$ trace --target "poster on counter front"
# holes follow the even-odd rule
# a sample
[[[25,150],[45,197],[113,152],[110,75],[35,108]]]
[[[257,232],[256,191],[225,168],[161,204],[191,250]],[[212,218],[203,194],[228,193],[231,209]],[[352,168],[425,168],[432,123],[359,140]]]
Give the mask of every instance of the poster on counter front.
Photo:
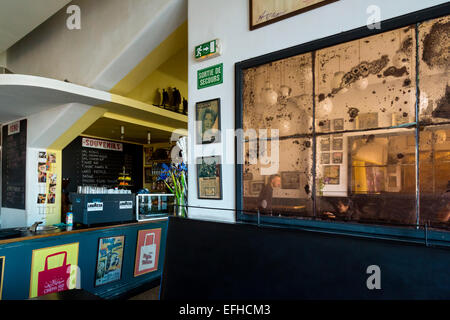
[[[111,237],[100,238],[99,241],[96,272],[95,275],[95,286],[98,286],[120,280],[121,278],[123,256],[124,244],[125,236],[115,236]]]
[[[3,285],[4,273],[5,257],[3,256],[1,257],[0,258],[0,300],[2,300],[2,291]]]
[[[72,243],[63,245],[33,250],[32,255],[32,260],[30,282],[30,288],[29,297],[31,298],[76,288],[79,245],[79,243]]]
[[[161,232],[161,228],[157,229],[141,230],[138,233],[135,262],[134,277],[158,270],[158,261],[160,246]]]

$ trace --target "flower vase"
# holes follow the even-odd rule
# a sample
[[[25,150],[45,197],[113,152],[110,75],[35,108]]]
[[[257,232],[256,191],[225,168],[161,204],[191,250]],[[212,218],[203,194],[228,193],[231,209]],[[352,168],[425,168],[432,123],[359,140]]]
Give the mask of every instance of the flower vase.
[[[187,213],[186,202],[184,196],[179,196],[181,197],[175,197],[176,201],[176,206],[175,210],[176,216],[185,218],[187,217]]]

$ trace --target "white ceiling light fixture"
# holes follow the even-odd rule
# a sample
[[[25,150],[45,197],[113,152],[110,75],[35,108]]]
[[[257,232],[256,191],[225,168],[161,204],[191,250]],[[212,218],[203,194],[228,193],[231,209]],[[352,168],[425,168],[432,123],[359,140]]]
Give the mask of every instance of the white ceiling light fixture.
[[[122,141],[124,139],[125,129],[126,128],[122,125],[120,127],[121,133],[121,137],[120,137]]]
[[[151,144],[151,134],[149,130],[147,133],[147,144]]]

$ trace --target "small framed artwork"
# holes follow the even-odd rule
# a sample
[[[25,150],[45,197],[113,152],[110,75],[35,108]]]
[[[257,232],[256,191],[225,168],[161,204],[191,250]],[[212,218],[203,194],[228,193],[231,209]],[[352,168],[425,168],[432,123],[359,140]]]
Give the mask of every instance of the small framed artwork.
[[[250,194],[250,181],[243,181],[243,192],[244,196],[249,196]]]
[[[249,4],[250,6],[250,31],[267,25],[317,8],[337,1],[339,0],[290,0],[278,1],[256,0],[250,0]]]
[[[330,138],[325,138],[320,140],[320,151],[325,152],[329,152],[330,150]]]
[[[221,173],[221,156],[210,156],[206,157],[197,158],[197,170],[198,192],[198,198],[202,199],[222,200]]]
[[[140,230],[138,233],[136,249],[135,265],[134,272],[134,277],[158,270],[158,262],[160,247],[161,232],[161,228],[156,229]]]
[[[300,189],[300,172],[281,172],[281,188],[284,189]]]
[[[371,113],[362,113],[358,115],[357,120],[357,127],[358,129],[362,129],[377,128],[378,126],[378,114],[377,112],[373,112]]]
[[[330,164],[330,153],[321,153],[320,163],[323,164]]]
[[[341,138],[337,138],[339,139],[333,139],[332,148],[333,150],[337,150],[338,151],[343,150],[343,139]]]
[[[340,166],[338,165],[332,165],[330,166],[325,166],[324,169],[324,183],[328,185],[339,185],[340,183]]]
[[[330,120],[319,120],[318,123],[318,127],[320,132],[329,132],[330,130],[331,125],[330,124]]]
[[[252,195],[259,196],[260,193],[264,187],[265,186],[265,182],[263,181],[252,181],[250,185],[250,190]]]
[[[144,165],[151,165],[152,163],[152,161],[153,147],[145,147],[144,150],[144,159],[145,157]]]
[[[340,118],[341,119],[334,119],[333,122],[333,130],[336,131],[343,131],[344,129],[344,119]]]
[[[147,167],[149,168],[144,168],[144,171],[145,177],[144,181],[146,184],[151,183],[153,182],[152,169],[151,167]]]
[[[125,236],[114,236],[110,237],[99,238],[98,252],[95,276],[95,286],[98,286],[117,281],[121,279],[124,246]]]
[[[198,144],[203,144],[216,143],[220,142],[221,138],[220,131],[220,98],[210,100],[196,103],[196,133],[197,137],[196,142]]]
[[[343,152],[333,152],[332,157],[332,163],[335,164],[342,164],[343,162]]]

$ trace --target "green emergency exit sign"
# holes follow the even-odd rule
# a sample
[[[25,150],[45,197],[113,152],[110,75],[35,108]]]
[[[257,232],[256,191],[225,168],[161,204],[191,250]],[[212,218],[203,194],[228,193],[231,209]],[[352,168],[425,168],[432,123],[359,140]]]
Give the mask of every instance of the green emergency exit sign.
[[[198,89],[202,89],[208,87],[220,84],[224,83],[223,82],[223,63],[216,65],[197,71],[198,81]]]
[[[195,59],[198,60],[202,60],[214,57],[220,55],[220,48],[219,41],[220,40],[217,39],[207,42],[195,47]]]

